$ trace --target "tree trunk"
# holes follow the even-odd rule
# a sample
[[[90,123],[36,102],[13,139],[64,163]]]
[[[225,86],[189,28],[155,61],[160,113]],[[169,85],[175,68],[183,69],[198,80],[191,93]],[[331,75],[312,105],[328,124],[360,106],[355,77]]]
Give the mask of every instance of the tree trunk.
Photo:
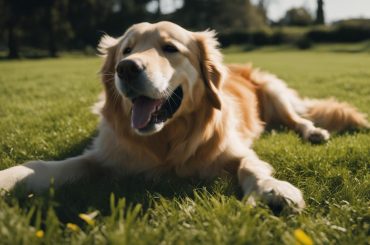
[[[55,31],[53,11],[53,3],[52,3],[47,7],[46,14],[47,27],[48,35],[48,42],[49,56],[52,57],[57,57],[57,48],[55,36]]]
[[[16,23],[13,17],[9,22],[7,27],[8,31],[8,56],[6,56],[10,59],[15,59],[19,58],[19,53],[18,38],[16,34],[16,29],[15,31]]]
[[[316,19],[315,23],[320,25],[325,24],[324,7],[323,9],[324,1],[322,0],[318,0],[317,3]]]
[[[158,8],[157,6],[156,15],[156,21],[159,21],[161,17],[162,12],[161,9],[161,0],[157,0]]]
[[[49,53],[50,57],[57,57],[57,53],[58,51],[56,46],[55,33],[54,29],[52,26],[49,30],[49,39],[48,43]]]

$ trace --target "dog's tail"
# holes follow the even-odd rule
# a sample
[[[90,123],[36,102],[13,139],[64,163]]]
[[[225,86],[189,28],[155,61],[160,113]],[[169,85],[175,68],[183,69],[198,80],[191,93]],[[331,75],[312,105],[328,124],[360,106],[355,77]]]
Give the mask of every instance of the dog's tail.
[[[304,116],[314,122],[315,125],[319,127],[324,128],[330,131],[341,131],[353,129],[370,128],[370,125],[365,114],[360,112],[354,107],[344,102],[339,102],[332,98],[323,100],[310,99],[306,99],[305,102],[307,110]]]

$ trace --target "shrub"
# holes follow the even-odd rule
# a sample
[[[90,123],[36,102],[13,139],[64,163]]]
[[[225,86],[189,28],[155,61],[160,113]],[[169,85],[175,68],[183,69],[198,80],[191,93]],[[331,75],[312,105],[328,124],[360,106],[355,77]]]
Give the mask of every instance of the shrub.
[[[306,34],[306,37],[311,40],[317,42],[335,42],[335,37],[334,32],[332,29],[328,28],[321,28],[317,29],[314,29],[310,31]]]
[[[271,44],[272,36],[271,32],[263,30],[259,30],[261,31],[238,31],[226,33],[223,33],[219,34],[219,40],[222,46],[225,47],[229,46],[232,44],[247,44],[259,46],[264,45]]]
[[[276,30],[266,29],[268,30],[248,31],[238,31],[223,33],[219,33],[219,41],[223,47],[227,47],[233,44],[240,45],[240,44],[244,45],[246,44],[256,46],[270,45],[274,45],[288,43],[292,44],[297,42],[304,35],[305,31],[298,31],[290,29],[284,29],[280,28]]]
[[[306,50],[312,48],[313,44],[311,40],[305,37],[304,37],[300,39],[294,44],[298,47],[298,48],[302,50]]]
[[[307,38],[313,41],[318,42],[357,42],[366,40],[370,38],[370,19],[353,19],[337,22],[332,28],[321,28],[312,30],[307,33]]]
[[[282,29],[282,30],[275,31],[272,36],[271,44],[281,44],[290,43],[294,43],[299,40],[302,36],[303,34],[291,31],[289,29],[287,30]]]

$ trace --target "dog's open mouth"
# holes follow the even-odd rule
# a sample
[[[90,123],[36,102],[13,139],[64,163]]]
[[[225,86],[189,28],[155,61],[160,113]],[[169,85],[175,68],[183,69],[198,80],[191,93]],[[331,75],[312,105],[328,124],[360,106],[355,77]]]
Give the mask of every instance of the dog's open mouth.
[[[136,129],[143,130],[151,128],[153,125],[164,122],[173,116],[180,106],[183,98],[183,91],[180,85],[169,97],[160,99],[155,99],[144,96],[139,96],[133,99],[132,102],[133,104],[131,116],[131,126]]]

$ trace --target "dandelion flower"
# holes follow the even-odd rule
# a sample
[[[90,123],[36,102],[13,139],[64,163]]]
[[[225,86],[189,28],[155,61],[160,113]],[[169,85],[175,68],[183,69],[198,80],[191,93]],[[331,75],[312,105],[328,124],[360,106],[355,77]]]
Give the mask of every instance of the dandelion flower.
[[[296,229],[294,232],[294,236],[297,242],[297,245],[313,245],[313,242],[311,238],[301,229]]]
[[[38,238],[43,238],[44,236],[44,231],[42,230],[38,230],[37,232],[36,230],[35,236]]]
[[[88,224],[92,226],[95,225],[95,222],[94,218],[98,215],[98,211],[95,211],[89,214],[85,214],[83,213],[79,214],[79,217],[83,220]]]
[[[72,231],[77,232],[79,231],[79,226],[75,224],[71,223],[67,223],[66,227]]]

